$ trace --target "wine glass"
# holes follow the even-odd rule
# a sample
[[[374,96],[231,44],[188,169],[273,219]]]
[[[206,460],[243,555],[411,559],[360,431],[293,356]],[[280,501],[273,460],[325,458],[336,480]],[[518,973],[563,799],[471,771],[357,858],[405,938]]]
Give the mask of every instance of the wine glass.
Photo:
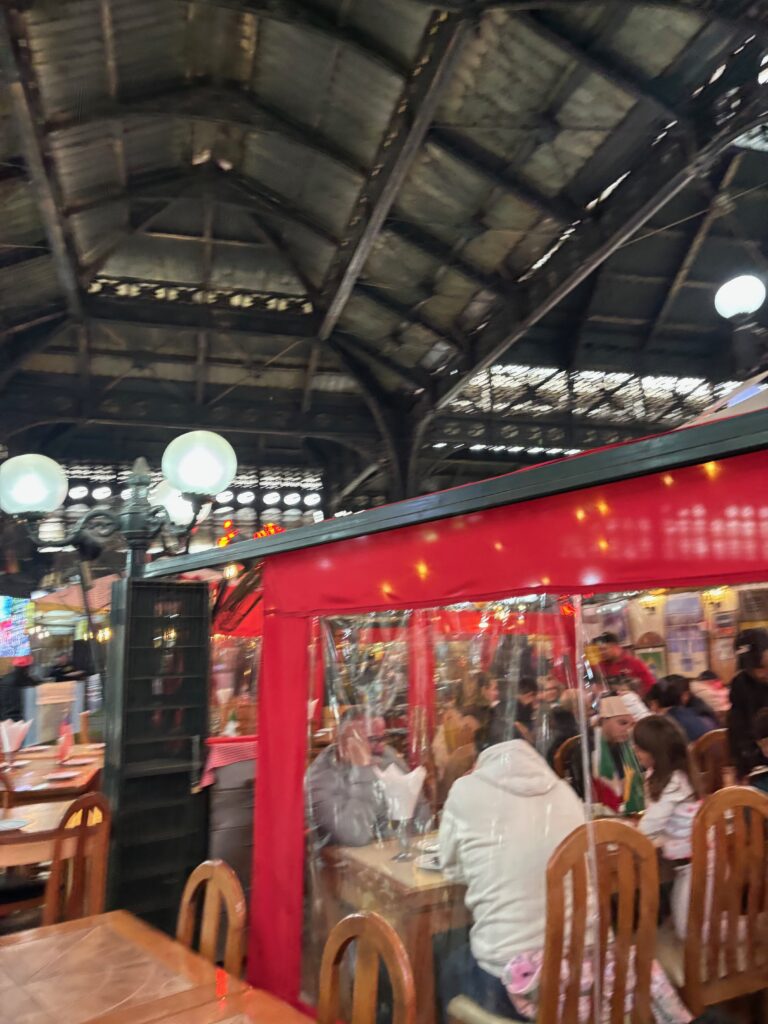
[[[400,818],[398,819],[391,819],[391,824],[393,829],[396,833],[400,848],[398,853],[392,857],[392,861],[409,861],[413,859],[413,854],[410,849],[409,826],[413,818]]]

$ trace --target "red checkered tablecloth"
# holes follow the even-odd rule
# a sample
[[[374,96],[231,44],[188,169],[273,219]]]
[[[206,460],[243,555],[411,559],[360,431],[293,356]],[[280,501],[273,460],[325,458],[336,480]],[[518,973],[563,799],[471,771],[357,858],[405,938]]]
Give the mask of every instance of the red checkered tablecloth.
[[[244,737],[215,737],[207,740],[208,752],[205,766],[200,783],[201,787],[209,786],[215,782],[215,773],[216,769],[247,760],[256,760],[258,749],[258,739],[255,735]]]

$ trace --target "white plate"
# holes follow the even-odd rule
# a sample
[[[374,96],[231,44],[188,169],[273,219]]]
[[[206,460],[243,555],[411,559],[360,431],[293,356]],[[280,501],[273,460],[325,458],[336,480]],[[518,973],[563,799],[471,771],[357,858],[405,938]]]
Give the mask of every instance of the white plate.
[[[42,745],[35,745],[37,746],[23,747],[24,753],[49,753],[53,754],[56,748],[52,746]]]
[[[4,820],[0,820],[0,832],[9,831],[15,831],[23,828],[29,823],[25,820],[17,819],[6,819]]]
[[[31,761],[25,760],[16,760],[10,764],[6,762],[0,765],[1,768],[6,769],[8,768],[15,769],[21,768],[29,765]]]
[[[76,778],[81,774],[77,772],[61,771],[56,771],[45,776],[45,780],[54,782],[57,781],[64,781]]]
[[[87,766],[96,763],[96,759],[92,758],[71,758],[66,761],[66,766]]]
[[[441,870],[438,859],[435,855],[424,855],[417,858],[415,862],[417,867],[419,867],[421,870],[437,872]]]

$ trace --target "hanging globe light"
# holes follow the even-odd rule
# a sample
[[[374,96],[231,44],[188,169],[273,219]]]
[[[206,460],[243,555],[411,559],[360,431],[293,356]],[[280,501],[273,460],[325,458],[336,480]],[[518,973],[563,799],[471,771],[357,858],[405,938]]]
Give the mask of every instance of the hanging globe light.
[[[147,494],[151,506],[163,506],[168,512],[171,522],[180,527],[190,526],[194,521],[198,524],[205,520],[210,513],[211,505],[207,503],[203,505],[197,517],[195,508],[192,502],[186,499],[179,490],[175,488],[166,480],[162,480]]]
[[[68,479],[64,469],[54,460],[40,454],[27,454],[8,459],[0,467],[0,506],[7,514],[14,515],[30,514],[35,515],[51,513],[63,503],[67,495],[68,487]]]
[[[716,310],[723,318],[732,320],[755,313],[763,304],[766,298],[766,287],[761,279],[753,275],[742,275],[732,279],[721,286],[716,293],[714,302]]]
[[[181,493],[205,496],[217,494],[229,487],[237,473],[237,459],[233,448],[224,438],[213,432],[201,430],[186,433],[174,439],[165,450],[162,461],[162,472],[167,481]]]

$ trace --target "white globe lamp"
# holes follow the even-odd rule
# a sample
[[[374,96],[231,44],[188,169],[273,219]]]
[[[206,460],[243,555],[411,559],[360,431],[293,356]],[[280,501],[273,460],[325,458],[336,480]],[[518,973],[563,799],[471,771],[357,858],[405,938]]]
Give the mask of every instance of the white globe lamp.
[[[37,454],[27,454],[8,459],[0,467],[0,508],[9,515],[43,515],[53,512],[65,501],[68,489],[68,480],[64,469],[55,461],[45,456]]]
[[[227,489],[234,479],[237,471],[237,459],[233,448],[224,438],[213,432],[201,430],[186,433],[174,439],[165,450],[162,461],[162,473],[171,486],[183,494],[206,496],[215,495]]]
[[[148,498],[151,505],[164,507],[168,512],[171,522],[180,527],[186,527],[192,525],[195,521],[195,506],[166,480],[163,480],[148,493]],[[197,525],[208,517],[211,507],[210,503],[206,503],[201,509],[197,519]]]
[[[766,298],[766,287],[761,279],[753,275],[742,275],[732,279],[721,286],[716,293],[714,302],[716,310],[723,318],[732,320],[755,313],[763,304]]]

